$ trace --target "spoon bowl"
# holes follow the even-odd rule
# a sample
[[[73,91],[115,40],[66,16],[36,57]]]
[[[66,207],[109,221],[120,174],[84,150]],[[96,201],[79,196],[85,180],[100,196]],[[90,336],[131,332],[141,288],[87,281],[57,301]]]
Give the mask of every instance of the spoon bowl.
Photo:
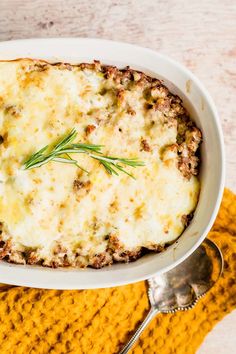
[[[210,290],[222,273],[223,269],[223,257],[221,251],[213,242],[208,239],[207,238],[195,252],[183,262],[168,272],[155,276],[148,280],[148,294],[151,307],[147,316],[130,340],[119,354],[126,354],[152,319],[157,313],[173,313],[180,310],[188,310],[194,307],[198,300]]]
[[[152,278],[148,280],[149,286],[148,292],[150,304],[160,312],[167,313],[172,313],[178,310],[185,310],[194,306],[198,299],[202,297],[214,284],[221,274],[223,267],[223,257],[217,246],[210,240],[206,239],[204,242],[192,255],[179,265],[168,272]]]

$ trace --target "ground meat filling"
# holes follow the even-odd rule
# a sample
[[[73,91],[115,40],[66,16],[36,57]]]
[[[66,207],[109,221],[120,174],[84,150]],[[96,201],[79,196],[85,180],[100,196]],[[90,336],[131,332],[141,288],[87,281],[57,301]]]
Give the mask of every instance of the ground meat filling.
[[[196,155],[196,152],[198,148],[202,138],[200,130],[195,127],[194,127],[189,130],[185,132],[185,139],[182,143],[178,145],[178,150],[179,158],[178,167],[181,172],[184,176],[185,177],[189,179],[192,175],[197,175],[198,173],[198,169],[199,159]]]

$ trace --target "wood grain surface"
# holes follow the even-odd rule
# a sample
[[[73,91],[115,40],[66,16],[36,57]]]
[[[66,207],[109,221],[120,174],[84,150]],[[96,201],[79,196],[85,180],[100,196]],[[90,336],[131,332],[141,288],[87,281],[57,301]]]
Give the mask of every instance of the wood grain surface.
[[[194,0],[190,1],[186,0],[102,0],[78,0],[0,0],[0,41],[6,40],[35,37],[97,37],[122,41],[133,43],[148,47],[168,55],[184,64],[198,76],[208,89],[216,103],[221,119],[224,131],[227,159],[227,172],[226,185],[236,192],[236,53],[236,0]]]

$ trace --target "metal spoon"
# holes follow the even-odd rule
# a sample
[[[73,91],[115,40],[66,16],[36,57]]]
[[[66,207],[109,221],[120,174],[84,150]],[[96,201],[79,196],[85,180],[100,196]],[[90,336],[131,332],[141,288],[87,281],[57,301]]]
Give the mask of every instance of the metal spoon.
[[[168,272],[163,274],[158,275],[148,280],[149,289],[148,290],[148,294],[151,307],[146,317],[140,326],[130,340],[120,352],[120,354],[126,354],[137,340],[143,331],[157,313],[173,313],[180,310],[188,310],[194,307],[200,297],[201,298],[211,288],[220,276],[223,270],[223,257],[221,252],[217,246],[207,238],[198,249],[189,257],[183,262]]]

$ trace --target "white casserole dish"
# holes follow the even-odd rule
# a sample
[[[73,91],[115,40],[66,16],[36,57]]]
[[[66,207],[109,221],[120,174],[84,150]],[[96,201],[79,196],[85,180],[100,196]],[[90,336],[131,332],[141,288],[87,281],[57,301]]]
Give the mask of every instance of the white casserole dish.
[[[214,103],[204,87],[194,75],[181,65],[170,59],[151,50],[128,44],[96,39],[67,38],[63,39],[34,39],[4,42],[0,42],[0,60],[4,60],[27,57],[47,60],[51,62],[63,61],[73,63],[90,62],[96,59],[105,64],[111,64],[120,67],[128,66],[142,71],[151,76],[161,79],[171,92],[178,94],[183,100],[184,105],[189,111],[191,116],[203,133],[203,142],[201,146],[201,191],[198,205],[191,223],[178,240],[165,251],[158,254],[153,253],[145,256],[132,263],[126,264],[117,264],[100,269],[53,269],[36,266],[10,264],[3,261],[0,262],[0,282],[4,283],[42,288],[65,289],[83,289],[109,287],[130,283],[145,279],[159,272],[164,272],[172,268],[189,256],[201,243],[209,231],[217,214],[223,193],[225,168],[224,164],[223,137],[218,115]]]

